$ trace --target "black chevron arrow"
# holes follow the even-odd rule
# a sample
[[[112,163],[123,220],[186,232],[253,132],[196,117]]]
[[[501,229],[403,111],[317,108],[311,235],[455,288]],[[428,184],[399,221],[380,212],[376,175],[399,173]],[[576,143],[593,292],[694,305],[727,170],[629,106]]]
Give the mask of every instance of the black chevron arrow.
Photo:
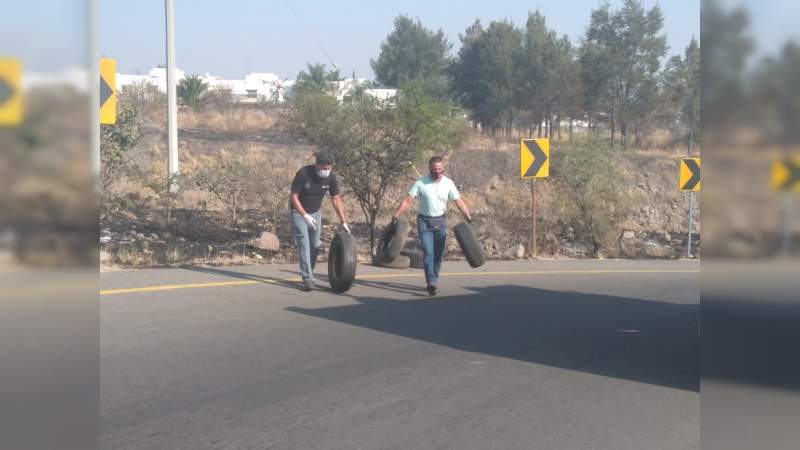
[[[100,106],[102,107],[109,98],[110,98],[114,91],[113,90],[102,76],[100,76]]]
[[[698,165],[696,160],[690,159],[684,159],[683,162],[693,175],[687,181],[682,188],[682,190],[693,190],[700,181],[700,168]]]
[[[533,156],[533,161],[528,169],[525,174],[525,177],[535,177],[548,158],[546,154],[542,151],[538,144],[535,140],[524,140],[525,146]]]
[[[7,101],[11,98],[13,94],[13,90],[11,86],[4,80],[0,78],[0,105],[4,104]]]
[[[800,165],[796,164],[793,160],[789,159],[785,159],[782,163],[786,169],[789,173],[789,175],[785,181],[781,184],[780,189],[783,190],[791,190],[795,184],[800,184]]]

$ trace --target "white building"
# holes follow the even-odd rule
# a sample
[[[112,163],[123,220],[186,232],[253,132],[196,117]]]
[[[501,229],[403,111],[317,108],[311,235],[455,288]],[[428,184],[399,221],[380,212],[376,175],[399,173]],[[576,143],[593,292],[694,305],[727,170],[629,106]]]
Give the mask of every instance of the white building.
[[[140,83],[148,83],[157,87],[159,91],[166,93],[167,89],[166,73],[166,69],[162,67],[158,67],[150,70],[147,75],[133,75],[117,73],[116,76],[116,87],[119,92],[125,86]],[[176,83],[185,77],[185,72],[176,68]]]
[[[291,93],[297,80],[285,80],[273,73],[250,73],[243,80],[225,79],[207,73],[199,77],[208,84],[209,90],[229,90],[236,101],[243,102],[255,102],[266,101],[280,103],[284,102]],[[166,93],[167,88],[166,75],[166,69],[162,67],[150,69],[147,75],[116,74],[116,87],[119,92],[125,86],[141,83],[148,83],[156,87],[160,91]],[[334,83],[336,97],[341,102],[346,97],[352,93],[355,88],[369,82],[365,79],[345,79]],[[379,89],[374,88],[365,90],[365,94],[373,97],[382,102],[390,102],[396,94],[396,89]],[[186,77],[185,72],[176,69],[176,83]]]
[[[392,104],[397,94],[397,89],[389,88],[372,88],[365,90],[365,94],[372,97],[376,99],[383,104]]]

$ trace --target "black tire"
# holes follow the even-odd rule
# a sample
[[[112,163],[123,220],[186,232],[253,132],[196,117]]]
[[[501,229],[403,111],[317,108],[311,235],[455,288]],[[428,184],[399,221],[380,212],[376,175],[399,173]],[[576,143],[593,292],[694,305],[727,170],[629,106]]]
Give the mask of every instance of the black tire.
[[[422,251],[418,249],[405,249],[401,251],[401,255],[408,256],[410,260],[410,267],[417,269],[424,269],[423,260],[424,256]]]
[[[384,261],[386,260],[381,261],[380,259],[374,262],[374,265],[385,268],[396,269],[408,269],[410,266],[410,257],[403,255],[398,255],[395,259],[390,262]]]
[[[339,293],[345,292],[351,288],[355,278],[357,263],[357,250],[355,240],[351,234],[343,232],[337,232],[332,241],[328,258],[328,275],[330,284],[333,291]]]
[[[485,263],[485,259],[483,249],[481,245],[477,240],[471,226],[465,222],[459,224],[454,227],[454,234],[463,253],[471,267],[476,268],[481,266]]]
[[[385,228],[379,244],[378,255],[382,255],[383,261],[390,263],[399,256],[407,240],[410,229],[410,225],[405,219],[400,219],[395,227],[389,225]]]

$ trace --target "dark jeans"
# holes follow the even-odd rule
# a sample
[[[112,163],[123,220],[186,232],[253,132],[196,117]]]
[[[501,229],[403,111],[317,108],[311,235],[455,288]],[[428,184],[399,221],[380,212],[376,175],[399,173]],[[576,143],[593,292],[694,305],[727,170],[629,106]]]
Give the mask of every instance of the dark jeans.
[[[434,220],[429,220],[424,216],[418,215],[417,222],[420,239],[423,249],[423,263],[426,281],[428,285],[437,285],[441,263],[445,248],[447,224],[446,217],[441,220],[440,225],[437,229],[433,229]]]

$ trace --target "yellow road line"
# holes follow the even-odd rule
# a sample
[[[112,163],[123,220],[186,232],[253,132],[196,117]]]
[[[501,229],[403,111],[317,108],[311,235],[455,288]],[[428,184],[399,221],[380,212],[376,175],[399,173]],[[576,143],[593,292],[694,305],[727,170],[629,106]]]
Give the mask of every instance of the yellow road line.
[[[699,273],[699,270],[551,270],[549,271],[511,271],[489,272],[483,271],[443,273],[439,277],[462,276],[532,275],[594,274],[659,274],[682,273]],[[277,284],[283,282],[299,282],[299,277],[274,280],[270,279],[255,279],[235,281],[167,285],[144,287],[101,290],[98,294],[105,295],[184,289],[233,286],[261,284]],[[422,273],[403,273],[401,274],[374,274],[358,276],[356,280],[390,278],[422,277]]]
[[[183,289],[213,287],[234,286],[258,284],[270,284],[275,282],[268,280],[259,281],[253,280],[247,280],[245,281],[213,282],[205,283],[170,285],[153,286],[147,287],[101,290],[99,295],[106,295],[128,293]]]

